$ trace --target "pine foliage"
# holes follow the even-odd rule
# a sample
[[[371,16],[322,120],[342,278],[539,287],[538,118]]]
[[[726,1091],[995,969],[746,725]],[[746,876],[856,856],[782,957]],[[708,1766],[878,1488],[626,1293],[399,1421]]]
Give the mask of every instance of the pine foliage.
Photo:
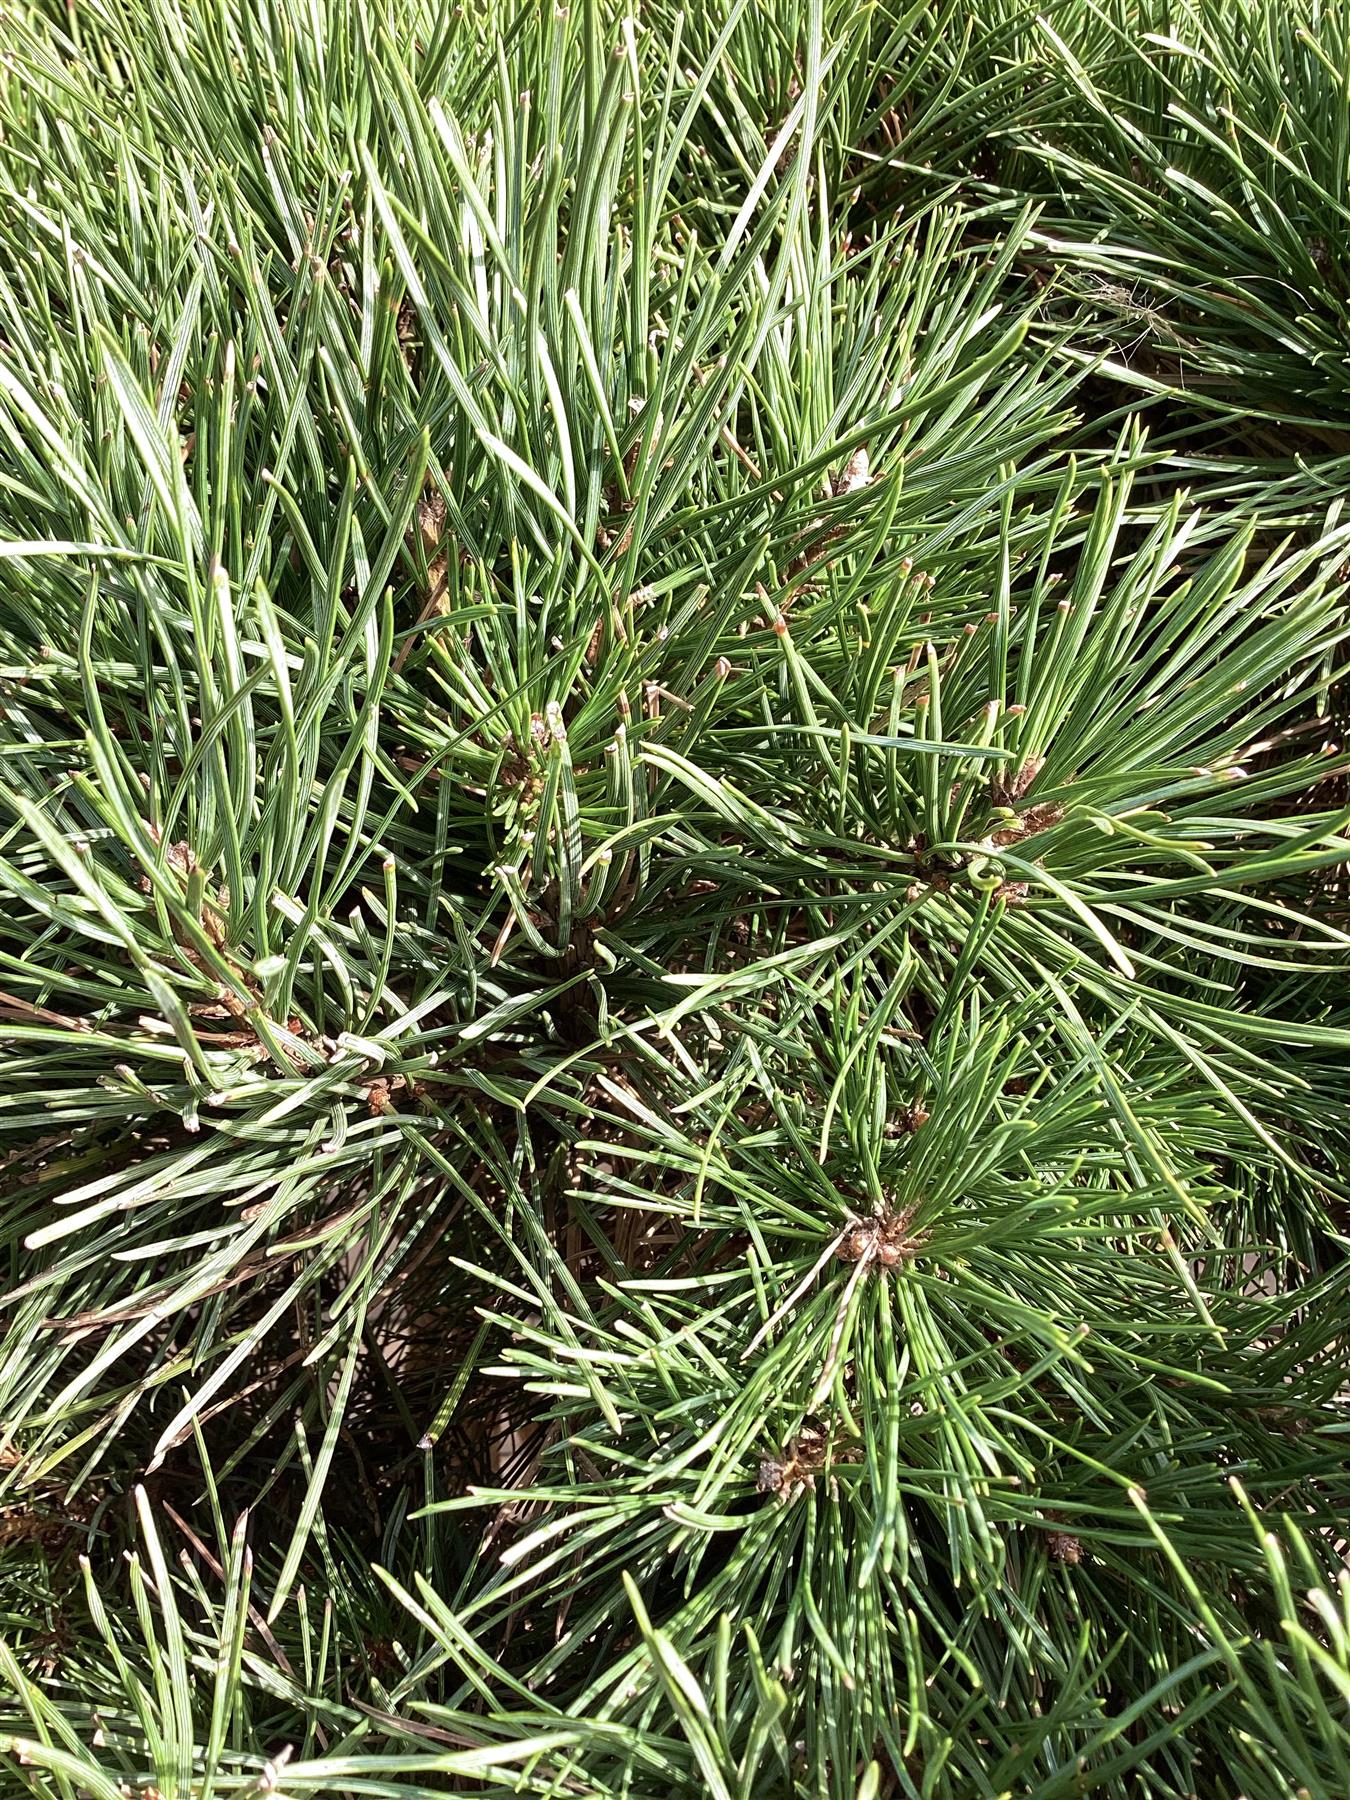
[[[502,1794],[800,1800],[1343,1800],[1350,1791],[1350,1577],[1345,1573],[1350,760],[1343,752],[1350,559],[1350,30],[1318,0],[777,0],[450,9],[412,0],[3,0],[0,117],[0,1794],[62,1800]]]

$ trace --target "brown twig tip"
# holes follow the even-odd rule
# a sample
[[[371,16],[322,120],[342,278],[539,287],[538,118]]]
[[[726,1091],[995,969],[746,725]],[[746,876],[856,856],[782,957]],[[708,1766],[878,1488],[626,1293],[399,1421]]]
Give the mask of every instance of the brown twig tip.
[[[1047,1537],[1047,1551],[1051,1560],[1073,1566],[1080,1564],[1082,1560],[1082,1547],[1078,1536],[1066,1531],[1056,1530],[1049,1533]]]
[[[1030,884],[1024,881],[1003,881],[993,890],[992,899],[994,904],[1009,906],[1019,906],[1025,903],[1030,892]]]
[[[990,786],[989,797],[992,804],[998,807],[1010,807],[1023,798],[1040,773],[1044,765],[1044,757],[1032,757],[1006,780],[995,780]],[[1014,710],[1020,713],[1026,709],[1019,707],[1006,709],[1010,715]]]
[[[855,1263],[879,1263],[884,1267],[892,1267],[917,1255],[924,1240],[923,1234],[911,1232],[915,1209],[907,1208],[896,1211],[885,1208],[869,1218],[853,1222],[840,1240],[837,1253],[840,1260]]]
[[[815,1476],[829,1463],[837,1464],[858,1462],[861,1452],[857,1445],[834,1446],[828,1426],[816,1421],[807,1421],[777,1456],[764,1458],[759,1465],[756,1484],[757,1492],[776,1495],[786,1500],[814,1486]]]

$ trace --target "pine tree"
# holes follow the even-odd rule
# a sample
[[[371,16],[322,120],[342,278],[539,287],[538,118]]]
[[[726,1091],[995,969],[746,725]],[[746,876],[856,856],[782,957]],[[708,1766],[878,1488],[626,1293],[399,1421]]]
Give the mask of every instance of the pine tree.
[[[1346,1574],[1347,775],[1350,25],[1318,0],[913,0],[438,8],[422,0],[4,0],[0,88],[0,1213],[6,1264],[0,1385],[0,1794],[83,1800],[513,1793],[634,1800],[1344,1799],[1350,1791],[1350,1582]]]

